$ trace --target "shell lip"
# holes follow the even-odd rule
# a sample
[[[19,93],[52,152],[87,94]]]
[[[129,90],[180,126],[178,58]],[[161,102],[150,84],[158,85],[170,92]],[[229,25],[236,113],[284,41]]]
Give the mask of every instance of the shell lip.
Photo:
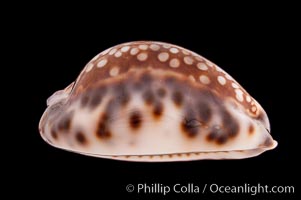
[[[201,153],[208,154],[227,153],[231,154],[232,153],[244,153],[242,152],[248,153],[257,152],[257,154],[260,154],[266,151],[271,150],[277,147],[278,143],[276,140],[272,140],[272,144],[268,146],[260,146],[256,148],[245,149],[239,150],[216,151],[200,151],[180,152],[169,153],[155,154],[115,154],[117,155],[91,153],[81,152],[66,148],[63,148],[52,143],[47,140],[47,138],[43,137],[42,137],[45,141],[46,142],[55,147],[71,152],[78,153],[84,155],[95,157],[99,157],[111,159],[115,159],[127,157],[133,157],[154,156],[163,156],[176,155],[183,154],[181,155],[190,154],[194,154],[196,155]],[[214,158],[209,158],[206,160],[214,160]],[[249,157],[253,157],[254,156],[249,156]],[[244,157],[247,158],[249,158],[248,157]],[[152,162],[152,160],[149,161]],[[177,160],[180,161],[182,160]]]

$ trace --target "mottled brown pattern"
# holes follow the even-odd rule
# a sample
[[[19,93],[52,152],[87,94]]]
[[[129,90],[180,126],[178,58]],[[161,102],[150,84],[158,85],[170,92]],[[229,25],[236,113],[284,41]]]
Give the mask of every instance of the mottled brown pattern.
[[[155,97],[153,91],[151,89],[147,89],[143,94],[143,98],[145,101],[145,103],[149,105],[153,103],[155,99]]]
[[[224,144],[228,141],[229,137],[229,133],[225,130],[219,127],[220,128],[214,127],[213,127],[210,132],[207,136],[208,137],[206,137],[209,142],[215,142],[215,143],[220,145]]]
[[[161,88],[157,89],[157,95],[162,98],[165,97],[166,93],[166,90],[164,88]]]
[[[210,125],[211,118],[215,114],[220,115],[221,119],[220,129],[213,128],[208,134],[207,137],[208,141],[212,141],[218,144],[224,144],[231,138],[235,137],[239,132],[239,126],[237,121],[227,110],[222,103],[224,97],[217,93],[213,92],[202,85],[188,81],[187,77],[179,75],[173,72],[169,72],[167,76],[160,71],[148,69],[142,69],[134,73],[122,76],[117,79],[112,79],[104,83],[100,83],[99,88],[103,88],[103,84],[110,85],[111,89],[106,91],[106,94],[112,95],[112,98],[105,107],[107,116],[113,116],[115,112],[120,112],[119,107],[124,104],[123,100],[126,95],[127,103],[132,93],[138,93],[148,106],[150,106],[152,114],[155,119],[160,119],[164,111],[164,107],[159,96],[166,96],[166,91],[170,91],[169,101],[173,102],[176,106],[180,106],[185,112],[183,120],[179,125],[184,134],[190,138],[194,137],[201,132],[204,127]],[[142,123],[142,117],[135,112],[133,112],[129,118],[129,124],[132,129],[138,129]],[[111,135],[107,132],[108,126],[108,122],[102,120],[99,124],[97,132],[100,137]],[[164,88],[160,87],[156,88],[163,80],[166,84]],[[189,94],[186,101],[183,94]],[[136,90],[136,84],[139,83],[139,90]],[[96,84],[93,90],[97,90],[98,86]]]
[[[160,102],[156,102],[153,108],[153,113],[154,117],[158,119],[163,115],[164,107],[162,103]]]
[[[102,87],[94,88],[89,90],[85,93],[83,93],[83,95],[81,99],[81,106],[84,107],[90,107],[88,108],[93,109],[95,108],[101,103],[102,99],[105,95],[107,91],[107,87],[103,86]]]
[[[130,95],[127,88],[125,84],[121,83],[117,83],[119,84],[113,85],[113,91],[115,99],[114,100],[119,102],[121,105],[125,106],[130,100]]]
[[[65,114],[58,120],[58,124],[57,126],[59,131],[68,132],[71,126],[72,119],[74,112],[70,112],[66,114]]]
[[[239,132],[239,125],[237,119],[234,119],[232,115],[223,107],[220,107],[219,111],[222,118],[222,123],[220,126],[216,126],[212,128],[211,132],[207,135],[207,140],[210,141],[214,141],[218,144],[222,144],[226,143],[229,139],[234,138]]]
[[[255,129],[253,124],[250,124],[248,130],[248,132],[251,136],[253,134]]]
[[[223,128],[229,137],[235,137],[239,132],[239,125],[237,119],[234,119],[232,115],[226,110],[224,109],[226,108],[221,108],[221,110],[220,114],[222,117]]]
[[[108,122],[109,124],[108,120],[109,118],[107,114],[103,114],[101,117],[97,127],[96,134],[97,137],[101,139],[105,139],[110,138],[112,134],[111,133],[109,129]]]
[[[57,138],[58,140],[58,136],[56,131],[52,129],[51,132],[51,134],[52,138],[56,140]]]
[[[201,128],[200,125],[200,123],[195,119],[184,119],[181,125],[181,127],[184,132],[188,137],[192,138],[196,136],[199,132]]]
[[[182,132],[174,137],[179,137],[188,144],[206,138],[206,142],[219,150],[235,147],[238,134],[249,134],[250,136],[259,130],[265,130],[257,127],[261,125],[269,132],[269,122],[266,114],[257,102],[232,78],[214,64],[202,57],[190,51],[174,45],[155,42],[141,41],[118,45],[92,59],[83,70],[74,84],[55,94],[48,102],[49,107],[41,119],[39,129],[44,139],[48,142],[59,145],[64,144],[63,148],[67,148],[89,154],[83,150],[86,144],[92,145],[96,143],[89,141],[93,133],[100,141],[105,141],[109,144],[118,144],[118,139],[120,132],[116,133],[112,132],[122,127],[121,123],[125,122],[130,129],[125,129],[126,134],[136,133],[132,137],[143,136],[150,131],[141,132],[148,129],[147,125],[154,123],[165,130],[167,119],[169,124],[176,125],[170,132]],[[163,150],[155,155],[156,159],[170,159],[180,160],[191,155],[187,151],[190,147],[186,147],[168,154]],[[271,137],[264,136],[258,147],[269,148],[276,144]],[[152,158],[151,152],[144,155],[138,154],[122,156],[126,159],[137,159]],[[133,139],[126,141],[130,148],[141,148]],[[102,146],[97,147],[93,146],[93,155],[98,154],[98,148],[101,152]],[[247,115],[251,118],[238,118],[238,114]],[[158,49],[152,49],[151,44],[158,45]],[[158,135],[166,132],[157,130]],[[173,138],[172,133],[165,134]],[[129,49],[125,48],[121,51],[124,46],[129,46]],[[198,151],[193,154],[199,155]],[[137,149],[138,153],[142,149]]]
[[[87,142],[87,140],[84,133],[79,131],[79,133],[78,131],[75,135],[76,141],[80,144],[85,145]]]
[[[178,91],[174,91],[172,95],[172,99],[174,103],[178,106],[181,106],[183,102],[184,98],[182,92]]]
[[[139,111],[135,111],[131,113],[129,119],[129,123],[131,128],[135,130],[141,127],[143,119],[143,118],[140,112]]]
[[[202,100],[200,100],[197,104],[197,108],[200,119],[200,121],[207,123],[210,119],[212,116],[212,111],[210,107],[209,103]]]
[[[225,97],[228,96],[232,98],[236,101],[236,94],[234,88],[230,85],[233,83],[240,85],[231,79],[225,78],[225,72],[217,68],[216,66],[200,56],[182,48],[171,44],[169,49],[162,46],[164,44],[158,43],[160,47],[158,51],[154,51],[149,48],[146,50],[139,49],[139,45],[144,44],[148,45],[155,44],[155,42],[141,41],[125,44],[131,48],[128,52],[122,52],[121,57],[117,57],[108,53],[100,56],[94,61],[90,62],[96,66],[89,72],[83,71],[73,90],[73,95],[76,95],[82,92],[87,88],[92,87],[90,83],[94,83],[103,80],[110,79],[109,70],[117,66],[120,68],[119,75],[121,75],[136,69],[145,69],[150,67],[153,69],[161,69],[178,73],[186,76],[193,75],[198,80],[199,75],[205,75],[210,78],[210,83],[206,87],[210,88],[218,92],[222,92]],[[158,59],[158,55],[163,52],[168,53],[169,56],[167,62],[162,62]],[[169,66],[169,61],[176,58],[180,63],[179,67],[175,68]],[[242,102],[237,102],[240,104],[252,113],[250,103],[245,100]],[[146,53],[148,58],[144,61],[139,61],[136,56],[140,53]],[[108,62],[104,67],[98,68],[97,63],[102,59],[106,59]],[[217,79],[218,75],[224,77],[226,81],[224,85],[220,84]],[[199,63],[207,65],[207,70],[201,70],[197,67]],[[136,55],[131,55],[130,50],[137,47],[139,51]],[[124,46],[124,45],[123,44],[112,47],[118,51]],[[188,58],[192,59],[192,64],[187,64],[183,61]],[[180,51],[177,53],[171,53],[170,48],[175,48]],[[146,78],[142,81],[148,82],[152,81],[145,74]],[[248,95],[246,91],[241,88],[244,94],[244,98]],[[82,86],[81,90],[78,90],[79,86]],[[182,53],[184,49],[186,53]],[[199,84],[202,84],[198,81]]]

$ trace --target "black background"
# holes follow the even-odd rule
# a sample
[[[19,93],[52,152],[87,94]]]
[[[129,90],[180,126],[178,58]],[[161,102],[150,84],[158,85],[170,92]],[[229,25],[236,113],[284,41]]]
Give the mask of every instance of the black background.
[[[26,17],[20,18],[18,22],[27,28],[18,29],[14,38],[17,43],[20,64],[17,65],[21,82],[18,97],[25,99],[19,107],[25,108],[26,115],[15,115],[14,120],[22,118],[21,123],[13,126],[16,148],[12,149],[12,167],[14,173],[12,186],[16,188],[31,188],[22,190],[22,195],[32,197],[42,197],[46,195],[54,198],[63,196],[68,198],[77,197],[100,199],[107,195],[113,196],[121,195],[125,198],[144,198],[146,194],[127,193],[125,189],[126,184],[151,183],[159,183],[168,185],[192,183],[200,185],[216,183],[222,185],[262,184],[275,185],[295,185],[295,193],[298,193],[297,178],[299,174],[297,135],[299,131],[297,120],[290,113],[298,112],[295,103],[297,79],[293,79],[295,63],[291,62],[296,42],[294,38],[296,25],[292,11],[288,15],[283,12],[289,10],[279,5],[275,8],[271,7],[242,7],[233,11],[223,9],[220,11],[191,4],[176,11],[170,8],[163,9],[157,6],[143,6],[139,9],[124,9],[118,13],[113,7],[103,7],[88,14],[75,10],[70,14],[65,13],[66,9],[72,12],[72,8],[60,8],[47,12],[42,9],[27,13]],[[42,140],[38,131],[38,122],[46,106],[46,99],[54,92],[65,87],[74,80],[86,63],[98,53],[116,44],[136,40],[149,40],[162,41],[179,45],[201,54],[221,67],[236,79],[267,111],[271,124],[271,134],[279,144],[277,148],[254,158],[239,160],[200,161],[164,163],[141,163],[116,161],[83,156],[67,152],[51,147]],[[208,194],[198,194],[174,195],[178,198],[187,198],[205,199],[205,197],[221,199],[223,194]],[[258,199],[279,197],[283,199],[294,198],[296,194],[277,194],[261,195],[254,196]],[[224,196],[243,198],[253,196],[228,194]],[[163,198],[162,194],[157,194],[154,198]]]

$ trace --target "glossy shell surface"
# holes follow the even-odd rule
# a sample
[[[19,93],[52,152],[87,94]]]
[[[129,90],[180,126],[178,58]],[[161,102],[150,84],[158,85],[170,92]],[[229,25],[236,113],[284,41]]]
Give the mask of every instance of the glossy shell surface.
[[[161,42],[143,41],[138,41],[118,45],[108,49],[95,56],[84,68],[76,80],[63,90],[54,93],[47,101],[48,106],[40,121],[39,130],[43,139],[53,146],[78,153],[93,156],[121,160],[150,162],[155,161],[182,161],[206,159],[238,159],[256,156],[267,150],[275,148],[278,143],[271,138],[269,121],[266,113],[256,100],[241,87],[232,77],[219,67],[205,58],[193,52],[178,46]]]

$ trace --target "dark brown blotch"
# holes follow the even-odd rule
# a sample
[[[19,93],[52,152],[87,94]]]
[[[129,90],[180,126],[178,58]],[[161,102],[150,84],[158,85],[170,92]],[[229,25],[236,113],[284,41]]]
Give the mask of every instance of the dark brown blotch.
[[[251,136],[253,134],[255,129],[253,124],[250,124],[248,130],[248,132]]]
[[[103,97],[106,93],[107,92],[107,88],[105,87],[99,87],[101,88],[91,89],[83,94],[81,98],[81,105],[82,107],[86,107],[88,106],[92,109],[93,109],[100,104]]]
[[[182,92],[178,91],[174,91],[172,95],[172,99],[174,103],[178,106],[181,106],[183,103],[184,98]]]
[[[218,133],[217,132],[213,130],[214,131],[212,131],[208,134],[206,138],[208,141],[212,141],[217,139],[218,135]]]
[[[112,116],[118,108],[118,106],[119,104],[117,99],[115,98],[113,98],[109,100],[106,106],[105,113],[103,117],[103,118],[108,119],[110,115],[111,116]]]
[[[58,135],[56,131],[52,129],[51,131],[51,135],[53,139],[57,139],[58,137]]]
[[[198,133],[200,129],[200,125],[201,125],[199,121],[193,118],[187,118],[189,119],[184,119],[181,125],[181,127],[184,133],[189,137],[195,137]]]
[[[172,76],[167,76],[165,80],[165,82],[167,85],[172,87],[175,86],[176,82],[176,78]]]
[[[153,103],[155,99],[154,92],[153,94],[152,90],[149,89],[145,91],[142,96],[143,96],[144,102],[145,100],[145,103],[149,105]]]
[[[58,130],[63,131],[68,131],[70,129],[71,125],[72,119],[74,112],[72,112],[74,111],[70,112],[62,116],[63,117],[59,120],[58,125]]]
[[[98,124],[96,132],[97,137],[102,139],[106,139],[111,137],[111,133],[109,129],[108,122],[108,115],[106,114],[104,114],[101,118]]]
[[[91,97],[90,98],[89,105],[91,109],[95,108],[97,106],[101,103],[102,99],[106,93],[107,91],[106,87],[102,87],[102,88],[95,89],[90,92]]]
[[[136,129],[140,128],[142,124],[142,116],[140,112],[139,111],[135,111],[131,113],[129,119],[129,124],[131,128]]]
[[[161,98],[162,98],[166,96],[166,90],[163,88],[158,88],[157,91],[157,95]]]
[[[224,128],[226,133],[227,133],[229,137],[234,137],[238,134],[239,130],[239,125],[235,118],[231,117],[233,116],[226,110],[224,108],[221,112],[222,120],[223,124],[223,128]]]
[[[164,109],[163,104],[160,102],[156,102],[153,108],[153,116],[156,118],[158,118],[162,116]]]
[[[239,126],[237,122],[235,121],[233,121],[233,122],[227,125],[226,128],[226,129],[228,132],[229,137],[233,137],[232,138],[238,135],[239,131]]]
[[[128,92],[126,91],[123,92],[118,94],[117,98],[121,105],[125,106],[130,100],[130,96]]]
[[[222,99],[218,98],[216,94],[211,91],[213,90],[203,90],[199,91],[198,95],[198,99],[205,99],[202,101],[206,100],[204,101],[209,102],[213,104],[218,106],[218,104],[219,106],[222,102],[221,103]]]
[[[141,91],[143,89],[143,85],[138,79],[136,82],[135,80],[132,84],[132,88],[136,91]]]
[[[224,144],[228,141],[229,137],[222,129],[213,129],[207,136],[207,140],[211,142],[215,142],[220,145]]]
[[[129,102],[130,98],[130,97],[127,87],[123,84],[120,83],[115,86],[114,91],[116,98],[115,98],[121,105],[125,105]]]
[[[150,85],[153,80],[152,76],[148,73],[143,73],[145,74],[142,74],[140,78],[141,78],[141,82],[145,85]]]
[[[85,136],[82,132],[77,132],[75,135],[76,140],[78,143],[83,145],[87,143],[87,140]]]
[[[207,138],[208,141],[216,141],[220,138],[219,137],[226,134],[223,129],[219,126],[213,126],[210,131],[206,138]]]
[[[205,123],[209,122],[210,118],[211,120],[212,115],[212,111],[209,105],[210,104],[203,101],[202,101],[197,104],[198,113],[200,118],[200,122],[201,121]]]
[[[93,109],[100,104],[102,98],[100,94],[96,93],[94,93],[90,100],[90,108]]]
[[[226,143],[228,139],[228,136],[225,134],[221,135],[216,139],[217,144],[221,145]]]

